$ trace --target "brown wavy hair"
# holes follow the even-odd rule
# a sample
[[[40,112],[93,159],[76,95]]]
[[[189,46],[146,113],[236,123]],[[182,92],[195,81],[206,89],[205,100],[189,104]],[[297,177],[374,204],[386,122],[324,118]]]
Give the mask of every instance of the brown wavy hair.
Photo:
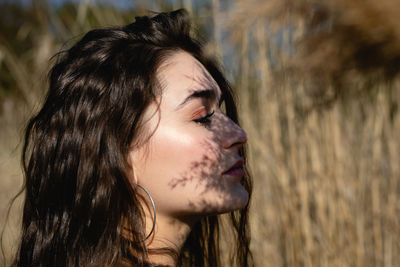
[[[56,62],[49,74],[49,89],[43,106],[27,125],[23,149],[22,162],[25,178],[24,190],[25,198],[21,238],[13,266],[112,266],[124,263],[137,266],[150,266],[144,240],[144,214],[137,195],[128,178],[129,165],[126,157],[141,133],[140,129],[143,112],[160,93],[156,75],[157,69],[166,57],[176,51],[186,51],[202,63],[221,88],[228,116],[238,123],[237,113],[232,89],[216,63],[204,53],[201,43],[192,37],[189,18],[185,9],[168,13],[160,13],[153,17],[137,17],[135,22],[126,26],[91,30],[68,50],[58,53]],[[178,266],[221,266],[221,257],[219,239],[220,215],[204,217],[195,225],[178,257]],[[238,266],[247,266],[252,263],[249,248],[248,210],[248,206],[242,210],[231,212],[229,224],[235,234],[236,245],[230,254],[232,263]],[[242,184],[251,195],[251,181],[247,171]],[[125,225],[129,225],[129,239],[123,232],[127,230]],[[240,153],[245,157],[243,148]]]

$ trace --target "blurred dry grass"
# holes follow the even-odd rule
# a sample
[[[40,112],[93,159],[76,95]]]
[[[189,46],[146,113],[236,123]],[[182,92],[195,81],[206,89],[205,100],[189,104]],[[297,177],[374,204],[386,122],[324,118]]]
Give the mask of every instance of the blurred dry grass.
[[[223,1],[213,0],[203,7],[192,10],[197,22],[202,23],[212,19],[213,44],[209,48],[224,58],[229,58],[225,66],[239,94],[242,123],[249,135],[250,158],[255,187],[251,213],[252,235],[252,249],[257,266],[398,266],[400,262],[400,125],[399,107],[400,101],[400,82],[398,76],[400,61],[400,31],[397,25],[397,17],[400,13],[400,2],[396,0],[366,1],[356,0],[318,1],[238,0],[230,5]],[[85,2],[50,17],[54,32],[33,29],[29,24],[22,25],[17,33],[20,43],[31,38],[30,32],[35,31],[35,40],[25,53],[17,54],[6,44],[1,43],[0,50],[1,71],[6,69],[14,82],[15,94],[1,98],[0,169],[2,176],[0,183],[0,213],[5,214],[9,198],[16,193],[22,180],[19,169],[19,138],[24,120],[37,105],[45,89],[44,77],[49,65],[48,59],[60,48],[63,42],[94,27],[122,24],[131,21],[134,15],[122,16],[118,11]],[[17,204],[11,215],[4,242],[8,257],[17,234],[19,213]],[[152,9],[178,8],[180,3],[174,2],[172,7],[164,6],[158,1],[152,1]],[[195,7],[194,2],[185,0],[185,7]],[[142,2],[140,9],[147,6]]]
[[[400,97],[400,85],[398,80],[400,44],[397,24],[393,22],[400,10],[399,1],[310,1],[299,3],[295,1],[272,1],[238,1],[236,15],[231,17],[243,27],[242,31],[236,31],[233,39],[242,53],[238,59],[239,89],[243,103],[244,125],[249,130],[253,170],[256,178],[252,216],[253,251],[258,266],[398,266],[400,262],[400,220],[398,214],[400,210],[400,140],[400,120],[398,112]],[[256,53],[255,60],[249,57],[250,51]],[[273,41],[281,37],[279,46]],[[296,51],[291,51],[286,47],[294,47]]]

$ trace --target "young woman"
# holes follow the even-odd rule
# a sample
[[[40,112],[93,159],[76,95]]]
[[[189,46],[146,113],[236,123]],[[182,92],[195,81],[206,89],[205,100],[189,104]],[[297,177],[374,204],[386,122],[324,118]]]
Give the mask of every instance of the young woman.
[[[43,107],[30,121],[27,127],[22,159],[26,179],[22,236],[13,266],[219,266],[223,255],[239,267],[251,264],[247,218],[249,197],[251,193],[251,182],[247,171],[243,147],[247,139],[246,133],[237,125],[237,114],[231,88],[216,64],[204,53],[200,44],[190,36],[190,25],[184,9],[169,13],[161,13],[154,17],[138,17],[134,23],[121,27],[92,30],[70,49],[61,53],[49,76],[49,90]],[[226,227],[231,229],[234,246],[231,252],[221,250],[219,245],[221,213],[230,213]]]

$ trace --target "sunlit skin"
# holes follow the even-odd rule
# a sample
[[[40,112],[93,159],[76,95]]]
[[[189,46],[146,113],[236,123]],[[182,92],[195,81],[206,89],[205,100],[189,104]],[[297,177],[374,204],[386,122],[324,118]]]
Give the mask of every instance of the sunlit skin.
[[[185,52],[175,52],[158,68],[158,79],[162,86],[162,96],[145,111],[144,118],[144,133],[153,133],[148,141],[138,148],[132,148],[129,158],[133,171],[133,184],[138,183],[148,190],[154,200],[157,212],[156,228],[153,236],[148,241],[148,248],[169,247],[179,251],[187,237],[194,223],[199,220],[202,216],[227,212],[243,208],[248,203],[248,193],[240,183],[243,173],[241,167],[241,158],[238,152],[240,148],[248,140],[245,131],[227,117],[221,110],[219,106],[221,90],[201,63],[189,54]],[[149,257],[152,261],[164,264],[175,265],[173,259],[161,256]],[[148,233],[152,225],[152,210],[146,209],[146,226]],[[236,162],[238,168],[231,169]],[[204,93],[192,94],[200,91]]]

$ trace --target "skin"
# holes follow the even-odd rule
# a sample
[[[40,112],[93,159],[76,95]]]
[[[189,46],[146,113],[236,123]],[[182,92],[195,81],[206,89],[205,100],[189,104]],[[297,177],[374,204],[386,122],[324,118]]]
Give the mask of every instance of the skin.
[[[248,140],[245,131],[227,117],[219,108],[219,99],[221,95],[221,90],[202,64],[189,54],[185,52],[175,52],[158,68],[158,79],[162,86],[162,96],[146,110],[144,116],[145,126],[145,132],[150,132],[151,136],[144,146],[130,150],[129,158],[132,168],[132,176],[133,182],[141,185],[148,190],[154,200],[157,212],[156,226],[154,234],[147,242],[148,248],[171,247],[179,252],[192,227],[202,216],[223,213],[243,208],[248,202],[248,193],[240,183],[241,174],[224,173],[241,159],[238,152],[240,148]],[[175,265],[174,259],[167,256],[150,256],[151,262]],[[147,233],[151,231],[153,212],[151,208],[145,208]],[[205,90],[210,92],[204,96],[192,97],[188,98],[192,93]],[[147,196],[143,194],[143,199],[149,200]],[[144,191],[137,189],[138,194]]]

